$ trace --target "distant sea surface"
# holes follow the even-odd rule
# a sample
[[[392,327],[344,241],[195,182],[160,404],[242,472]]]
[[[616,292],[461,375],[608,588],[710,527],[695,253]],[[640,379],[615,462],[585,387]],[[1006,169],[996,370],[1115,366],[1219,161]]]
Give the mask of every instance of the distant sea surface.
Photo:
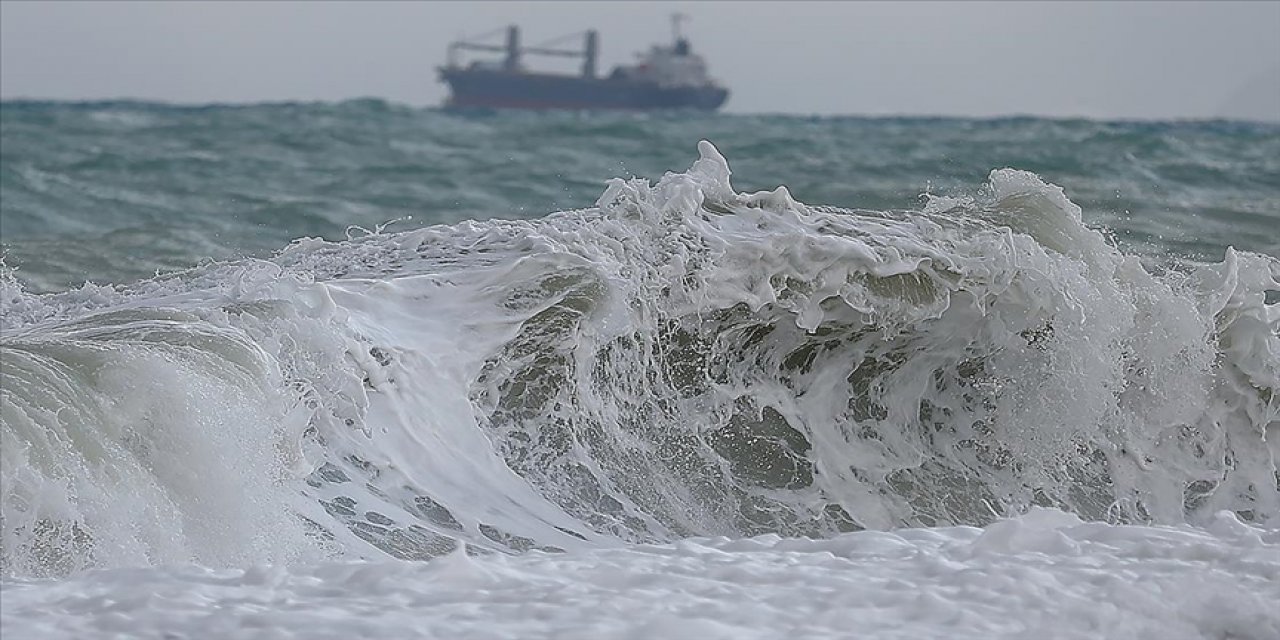
[[[592,206],[610,177],[657,177],[687,167],[697,139],[712,140],[733,163],[736,188],[751,191],[785,184],[803,202],[878,210],[917,208],[921,194],[967,195],[985,182],[989,170],[1006,167],[1028,170],[1061,187],[1083,209],[1086,222],[1113,235],[1120,246],[1146,256],[1217,260],[1226,247],[1280,254],[1280,126],[1233,122],[1146,123],[1016,118],[990,120],[670,114],[495,113],[464,116],[361,99],[349,102],[181,107],[142,103],[5,102],[0,109],[0,187],[4,259],[30,291],[57,291],[86,282],[121,283],[215,259],[270,255],[298,237],[344,238],[351,227],[370,229],[397,219],[393,231],[471,219],[539,218],[552,211]]]

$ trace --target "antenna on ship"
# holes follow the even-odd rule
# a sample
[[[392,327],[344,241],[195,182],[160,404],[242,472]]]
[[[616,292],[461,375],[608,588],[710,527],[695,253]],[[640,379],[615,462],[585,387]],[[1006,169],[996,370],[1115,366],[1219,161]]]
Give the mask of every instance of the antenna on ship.
[[[690,51],[689,42],[683,38],[681,31],[681,23],[689,18],[686,14],[676,12],[671,15],[674,39],[672,51],[676,56],[687,56]]]
[[[681,32],[681,23],[689,19],[689,16],[685,14],[677,12],[673,12],[671,15],[672,26],[673,30],[673,39],[678,42],[683,39]]]

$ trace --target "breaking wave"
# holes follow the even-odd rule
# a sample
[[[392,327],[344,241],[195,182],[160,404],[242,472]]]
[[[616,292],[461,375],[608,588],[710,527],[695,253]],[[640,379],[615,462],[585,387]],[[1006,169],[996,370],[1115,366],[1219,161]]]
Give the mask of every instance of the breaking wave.
[[[1166,523],[1203,520],[1222,509],[1261,523],[1280,515],[1277,463],[1280,451],[1280,259],[1229,250],[1221,263],[1153,273],[1082,223],[1080,209],[1034,174],[1001,168],[975,197],[934,197],[916,211],[864,211],[805,205],[784,189],[743,195],[730,188],[728,164],[706,141],[692,169],[659,180],[614,180],[592,209],[556,213],[539,220],[471,222],[395,234],[375,232],[340,243],[299,239],[270,260],[214,264],[130,285],[34,296],[3,274],[0,553],[4,575],[58,575],[89,567],[185,563],[228,566],[332,556],[427,558],[467,545],[474,553],[556,550],[712,535],[826,536],[862,528],[982,523],[1038,505],[1058,507],[1090,520]]]

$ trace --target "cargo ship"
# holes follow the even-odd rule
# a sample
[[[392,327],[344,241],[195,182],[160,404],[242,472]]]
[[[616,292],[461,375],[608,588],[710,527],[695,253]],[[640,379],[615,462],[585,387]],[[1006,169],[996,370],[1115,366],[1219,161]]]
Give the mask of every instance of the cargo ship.
[[[519,27],[507,26],[505,45],[476,41],[497,36],[502,30],[470,40],[455,41],[449,45],[446,65],[438,69],[441,80],[449,85],[451,93],[444,107],[455,109],[516,109],[629,110],[688,109],[712,111],[723,105],[730,92],[709,77],[704,59],[693,53],[689,42],[680,32],[681,15],[672,17],[674,42],[668,46],[656,45],[640,56],[637,64],[616,66],[607,76],[597,74],[599,38],[594,30],[557,39],[560,43],[571,37],[584,37],[582,49],[555,48],[551,43],[542,46],[521,47]],[[533,55],[583,58],[580,74],[530,71],[524,67],[524,57]],[[476,60],[464,65],[460,59],[464,51],[498,52],[505,55],[498,60]]]

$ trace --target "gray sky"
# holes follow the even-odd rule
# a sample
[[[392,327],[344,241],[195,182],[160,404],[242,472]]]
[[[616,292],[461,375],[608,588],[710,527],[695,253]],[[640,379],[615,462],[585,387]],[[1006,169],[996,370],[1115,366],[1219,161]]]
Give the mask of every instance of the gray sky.
[[[603,69],[632,60],[633,53],[670,37],[669,13],[678,10],[692,17],[685,29],[715,75],[733,90],[727,111],[835,114],[934,114],[980,116],[1016,114],[1110,118],[1187,118],[1234,117],[1280,121],[1280,2],[996,3],[571,2],[367,3],[315,2],[24,2],[0,1],[0,98],[137,98],[189,103],[340,99],[373,96],[414,105],[440,104],[447,90],[434,76],[449,39],[518,23],[528,45],[593,26],[601,32]]]

